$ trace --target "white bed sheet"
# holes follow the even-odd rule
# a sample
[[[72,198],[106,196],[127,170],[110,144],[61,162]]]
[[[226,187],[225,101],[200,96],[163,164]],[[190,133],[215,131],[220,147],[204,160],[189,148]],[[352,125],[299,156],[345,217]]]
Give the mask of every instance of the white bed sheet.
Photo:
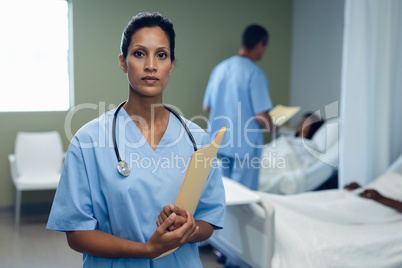
[[[272,262],[272,267],[284,268],[305,267],[402,267],[402,214],[393,209],[380,204],[372,200],[362,198],[357,195],[362,189],[351,192],[341,190],[330,190],[318,192],[305,193],[289,196],[283,196],[259,192],[261,198],[275,205],[275,250]],[[402,201],[402,174],[390,173],[385,175],[365,187],[377,189],[380,193]]]
[[[338,155],[338,144],[334,143],[324,152],[320,153],[317,148],[316,144],[311,140],[288,136],[280,136],[275,140],[264,146],[261,159],[261,166],[259,176],[259,186],[258,190],[269,193],[282,194],[294,194],[312,190],[316,188],[326,181],[333,173],[337,169]],[[318,154],[313,156],[312,152]]]
[[[310,191],[315,189],[321,185],[326,181],[333,175],[336,170],[336,169],[331,166],[319,161],[316,162],[316,163],[309,167],[306,173],[305,184],[305,189],[306,191]]]
[[[227,206],[240,205],[255,203],[259,202],[261,198],[258,194],[253,191],[251,191],[246,187],[245,186],[234,181],[228,178],[223,176],[222,179],[224,185],[225,191],[225,198],[226,204]]]

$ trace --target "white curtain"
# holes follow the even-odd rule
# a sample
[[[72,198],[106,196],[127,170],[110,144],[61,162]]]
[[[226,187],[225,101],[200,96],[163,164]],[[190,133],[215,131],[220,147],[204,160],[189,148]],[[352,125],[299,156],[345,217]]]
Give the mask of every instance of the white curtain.
[[[342,71],[340,138],[339,185],[342,188],[345,184],[355,181],[364,186],[383,172],[402,152],[402,18],[402,0],[345,0],[345,20]]]

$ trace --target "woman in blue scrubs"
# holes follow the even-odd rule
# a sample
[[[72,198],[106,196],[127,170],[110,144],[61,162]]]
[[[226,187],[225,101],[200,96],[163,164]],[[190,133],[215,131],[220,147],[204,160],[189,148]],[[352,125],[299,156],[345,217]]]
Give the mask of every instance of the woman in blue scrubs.
[[[180,120],[163,106],[162,95],[174,66],[175,35],[171,21],[158,13],[138,13],[129,23],[123,33],[119,61],[121,69],[127,76],[129,87],[129,98],[119,111],[109,111],[82,127],[76,134],[70,144],[48,222],[47,228],[65,232],[70,247],[83,254],[83,267],[202,267],[198,252],[198,242],[208,239],[215,229],[222,229],[225,210],[225,196],[220,172],[216,165],[212,168],[194,215],[173,205],[181,187],[194,148]],[[202,148],[210,143],[208,135],[199,127],[186,119],[182,118],[192,135],[198,148]],[[121,157],[132,170],[127,176],[123,176],[118,172],[116,154],[113,144],[113,130],[114,128],[117,148]],[[157,259],[160,254],[179,246],[175,252]],[[116,124],[113,128],[113,119],[116,118]]]

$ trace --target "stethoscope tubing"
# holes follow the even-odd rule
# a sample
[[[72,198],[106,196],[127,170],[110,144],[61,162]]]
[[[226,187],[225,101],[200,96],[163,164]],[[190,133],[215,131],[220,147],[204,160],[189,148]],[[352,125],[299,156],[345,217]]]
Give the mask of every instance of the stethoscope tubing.
[[[112,133],[112,137],[113,141],[114,149],[118,162],[118,170],[120,174],[124,176],[128,176],[129,172],[130,172],[128,164],[126,162],[122,161],[121,157],[119,153],[116,136],[116,126],[117,116],[119,111],[126,102],[127,101],[123,101],[117,108],[114,114],[113,120]],[[196,143],[193,136],[184,121],[176,111],[170,107],[163,105],[165,109],[166,109],[172,113],[180,122],[183,126],[187,133],[193,145],[194,151],[198,150]],[[121,163],[123,163],[123,166],[127,165],[128,170],[128,174],[126,173],[123,174],[120,168],[121,167]]]

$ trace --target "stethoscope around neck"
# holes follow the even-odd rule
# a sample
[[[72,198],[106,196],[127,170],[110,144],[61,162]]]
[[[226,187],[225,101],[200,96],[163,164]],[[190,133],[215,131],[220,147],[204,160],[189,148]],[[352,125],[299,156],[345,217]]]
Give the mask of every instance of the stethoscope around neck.
[[[126,102],[126,100],[119,105],[114,114],[113,120],[113,124],[112,135],[115,153],[118,161],[117,168],[119,173],[124,176],[128,176],[130,173],[130,168],[128,164],[126,162],[121,159],[118,148],[117,144],[116,135],[116,124],[117,116],[119,111]],[[175,117],[179,119],[180,123],[182,124],[188,135],[193,145],[194,151],[198,150],[193,136],[185,123],[178,113],[171,108],[167,106],[163,105],[165,109],[166,109],[172,113]]]

